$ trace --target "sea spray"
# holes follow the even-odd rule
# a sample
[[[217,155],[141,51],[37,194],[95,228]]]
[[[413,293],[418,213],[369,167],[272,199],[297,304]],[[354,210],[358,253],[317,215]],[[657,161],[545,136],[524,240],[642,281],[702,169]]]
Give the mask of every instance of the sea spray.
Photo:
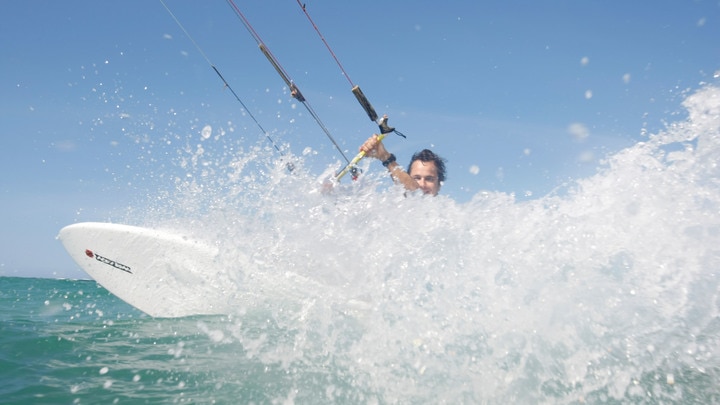
[[[720,89],[709,85],[686,98],[687,119],[672,123],[663,131],[610,156],[594,176],[579,180],[565,192],[518,203],[511,195],[490,191],[478,193],[467,203],[457,203],[447,196],[431,197],[406,193],[373,168],[359,181],[323,188],[323,178],[304,166],[303,158],[290,156],[297,168],[289,173],[268,148],[219,147],[220,139],[206,137],[180,155],[184,174],[176,178],[176,189],[165,196],[146,223],[191,234],[219,245],[223,254],[217,263],[227,271],[228,292],[232,292],[227,319],[198,329],[221,348],[245,359],[237,366],[213,372],[228,385],[251,363],[268,378],[254,377],[256,386],[273,400],[294,402],[451,403],[713,402],[720,393],[711,383],[720,374],[718,306],[720,252],[720,196],[718,160],[720,156]]]

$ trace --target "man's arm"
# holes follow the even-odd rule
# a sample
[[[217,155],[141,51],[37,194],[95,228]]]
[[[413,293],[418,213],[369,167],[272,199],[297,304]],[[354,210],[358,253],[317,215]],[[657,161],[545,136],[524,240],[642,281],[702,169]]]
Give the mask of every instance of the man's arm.
[[[407,190],[412,191],[418,189],[419,185],[415,180],[411,178],[409,174],[403,170],[401,166],[394,160],[386,164],[384,164],[394,156],[386,150],[381,140],[378,139],[378,135],[374,134],[360,147],[360,151],[364,151],[368,157],[372,157],[381,161],[387,168],[392,178],[395,182],[403,185]]]

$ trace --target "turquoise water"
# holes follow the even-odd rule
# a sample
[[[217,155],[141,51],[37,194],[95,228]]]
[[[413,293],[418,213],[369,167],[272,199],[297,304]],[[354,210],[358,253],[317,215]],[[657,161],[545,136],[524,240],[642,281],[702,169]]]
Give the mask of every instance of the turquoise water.
[[[0,339],[0,396],[2,404],[123,403],[272,403],[287,397],[300,403],[347,402],[365,402],[364,392],[352,390],[353,381],[344,370],[334,370],[324,359],[315,364],[305,362],[291,365],[254,360],[252,338],[265,342],[283,341],[289,338],[268,318],[256,313],[257,319],[247,316],[242,321],[229,317],[203,317],[163,320],[149,318],[116,298],[92,281],[83,281],[2,277],[0,281],[2,307]],[[245,344],[230,338],[228,332],[241,326],[246,330]],[[330,386],[335,387],[332,395],[327,391]]]
[[[115,298],[93,281],[82,281],[2,277],[0,281],[2,308],[0,338],[0,396],[2,404],[123,403],[507,403],[556,403],[566,401],[568,394],[582,389],[582,381],[571,384],[556,378],[539,381],[524,381],[527,375],[514,382],[519,390],[535,387],[538,391],[530,395],[520,392],[494,399],[487,392],[472,394],[471,381],[428,380],[423,382],[443,394],[442,386],[457,384],[464,397],[446,397],[422,391],[401,393],[378,383],[367,369],[350,367],[341,358],[348,345],[359,344],[361,330],[346,319],[336,324],[336,333],[347,335],[335,342],[337,353],[328,352],[328,346],[319,342],[298,347],[298,328],[284,328],[267,313],[246,314],[242,318],[227,316],[153,320]],[[636,374],[621,398],[613,398],[611,385],[594,390],[567,403],[711,404],[720,402],[720,390],[717,383],[720,370],[715,357],[704,371],[680,362],[663,361],[655,368]],[[557,364],[542,364],[539,358],[523,360],[519,353],[493,366],[498,369],[485,371],[506,373],[525,361],[525,368],[555,368]],[[478,340],[453,349],[487,357],[487,340],[478,335]],[[710,335],[697,336],[705,340],[716,340],[720,322],[715,321]],[[567,347],[556,346],[547,349],[560,358],[567,357]],[[417,371],[398,368],[393,373],[406,373],[405,378],[419,378]],[[300,357],[282,351],[294,349],[306,352]],[[446,361],[456,361],[457,354],[448,354]],[[482,370],[468,366],[469,372],[482,374]],[[684,333],[668,330],[668,335]],[[622,363],[619,358],[608,361]]]
[[[305,170],[300,159],[293,174],[260,151],[240,154],[221,137],[180,154],[174,192],[152,197],[156,204],[137,208],[130,224],[175,230],[217,245],[218,286],[226,293],[226,316],[150,319],[90,281],[1,278],[0,399],[2,403],[84,403],[479,404],[720,404],[720,180],[720,88],[708,86],[685,98],[686,114],[663,131],[608,157],[595,175],[576,181],[554,194],[520,202],[505,193],[479,193],[463,204],[446,197],[403,196],[403,191],[389,188],[384,173],[369,174],[359,181],[324,194],[318,191],[322,178]]]

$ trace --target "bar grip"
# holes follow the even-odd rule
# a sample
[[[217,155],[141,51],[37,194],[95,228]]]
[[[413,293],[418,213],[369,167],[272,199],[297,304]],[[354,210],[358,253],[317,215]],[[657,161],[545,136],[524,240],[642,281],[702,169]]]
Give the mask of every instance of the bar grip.
[[[375,122],[378,120],[378,116],[376,112],[360,88],[357,85],[352,88],[352,91],[356,98],[368,115],[371,120]]]

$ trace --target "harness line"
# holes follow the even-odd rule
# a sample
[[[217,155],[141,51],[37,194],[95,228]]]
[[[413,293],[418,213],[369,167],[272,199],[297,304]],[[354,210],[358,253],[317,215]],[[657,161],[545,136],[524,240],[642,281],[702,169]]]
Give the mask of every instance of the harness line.
[[[406,139],[406,136],[392,127],[388,126],[386,116],[380,118],[358,85],[355,85],[348,75],[340,61],[311,17],[307,10],[306,5],[299,0],[296,0],[297,4],[300,6],[308,20],[315,30],[340,69],[344,77],[347,79],[351,86],[351,90],[360,104],[366,112],[370,119],[378,124],[381,134],[386,134],[392,132]]]
[[[279,147],[269,134],[250,111],[238,95],[232,88],[215,65],[211,61],[199,45],[189,33],[163,0],[159,0],[164,7],[179,27],[207,62],[213,70],[222,81],[224,85],[241,105],[245,111],[251,118],[263,133],[267,139],[280,154],[284,158],[286,157],[284,152]],[[287,162],[287,167],[289,171],[293,170],[294,166],[291,162]]]
[[[233,0],[227,0],[227,2],[235,12],[238,17],[242,22],[245,27],[257,43],[261,51],[285,82],[291,91],[291,96],[303,104],[307,110],[321,128],[340,154],[349,165],[350,161],[346,156],[327,128],[322,122],[317,114],[302,94],[296,84],[290,78],[288,74],[267,47],[247,19],[240,10]]]

